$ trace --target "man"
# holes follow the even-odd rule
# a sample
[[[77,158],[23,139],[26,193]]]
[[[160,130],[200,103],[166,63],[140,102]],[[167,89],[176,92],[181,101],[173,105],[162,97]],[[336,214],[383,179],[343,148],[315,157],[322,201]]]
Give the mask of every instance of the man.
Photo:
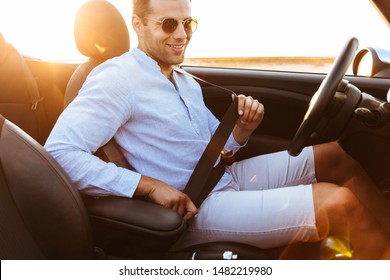
[[[152,201],[177,212],[190,222],[190,227],[178,243],[177,247],[209,241],[236,241],[264,248],[279,246],[298,241],[318,241],[329,235],[336,235],[350,240],[355,248],[357,258],[389,258],[389,238],[348,188],[352,184],[373,184],[358,164],[354,161],[335,143],[306,148],[299,157],[292,158],[285,152],[256,157],[232,164],[198,210],[193,203],[182,191],[218,123],[216,119],[205,106],[199,85],[190,77],[174,70],[176,65],[182,63],[187,45],[197,24],[191,17],[191,0],[134,0],[132,23],[139,40],[138,48],[99,66],[90,74],[78,96],[60,117],[45,146],[69,174],[82,192],[93,195],[114,195],[132,197],[147,197]],[[264,115],[264,106],[249,96],[239,95],[238,110],[240,117],[224,149],[233,154],[247,141],[251,134],[260,124]],[[114,136],[136,172],[119,168],[111,163],[104,163],[92,154]],[[376,238],[366,238],[370,234]]]

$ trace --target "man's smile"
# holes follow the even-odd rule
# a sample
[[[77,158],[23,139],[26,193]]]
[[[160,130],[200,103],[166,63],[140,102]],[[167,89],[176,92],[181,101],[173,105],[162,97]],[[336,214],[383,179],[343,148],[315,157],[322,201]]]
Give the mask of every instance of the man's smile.
[[[169,47],[175,50],[180,50],[180,51],[184,49],[185,45],[186,44],[167,44]]]

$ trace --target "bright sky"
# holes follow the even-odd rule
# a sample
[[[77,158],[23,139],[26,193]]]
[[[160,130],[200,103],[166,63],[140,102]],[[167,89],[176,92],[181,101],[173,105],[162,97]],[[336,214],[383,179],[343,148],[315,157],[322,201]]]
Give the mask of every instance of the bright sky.
[[[240,56],[304,55],[336,55],[348,38],[352,36],[358,37],[362,45],[385,47],[390,48],[390,30],[384,22],[376,13],[369,0],[330,0],[324,1],[308,0],[192,0],[193,17],[199,20],[199,28],[195,33],[186,56],[222,56],[240,51]],[[24,54],[50,59],[61,58],[76,58],[80,57],[75,45],[73,37],[73,22],[77,9],[87,0],[0,0],[0,31],[8,41],[14,45]],[[110,0],[119,9],[131,28],[131,0]],[[131,48],[136,46],[136,35],[131,31]]]

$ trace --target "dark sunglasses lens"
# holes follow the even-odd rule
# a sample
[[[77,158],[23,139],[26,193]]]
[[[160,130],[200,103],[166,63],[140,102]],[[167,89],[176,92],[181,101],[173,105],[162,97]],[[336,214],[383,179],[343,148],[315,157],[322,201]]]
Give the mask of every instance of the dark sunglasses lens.
[[[164,19],[162,24],[162,28],[164,32],[169,33],[173,33],[176,29],[178,25],[178,21],[175,19],[170,18],[168,19]]]
[[[179,23],[178,20],[171,18],[166,18],[168,19],[164,19],[162,23],[162,28],[164,32],[169,33],[173,33],[177,28]],[[192,33],[196,31],[198,23],[196,20],[192,19],[188,19],[183,22],[184,28],[187,33]]]

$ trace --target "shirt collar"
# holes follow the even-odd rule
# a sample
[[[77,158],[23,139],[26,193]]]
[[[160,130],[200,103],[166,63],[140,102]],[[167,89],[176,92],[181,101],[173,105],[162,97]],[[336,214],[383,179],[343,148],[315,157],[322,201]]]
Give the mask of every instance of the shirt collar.
[[[133,49],[133,52],[136,58],[139,59],[140,62],[144,63],[149,66],[154,67],[160,72],[161,72],[161,69],[157,62],[149,56],[143,51],[137,47]],[[173,68],[173,75],[175,75],[176,69],[179,68],[179,65],[174,65]]]

